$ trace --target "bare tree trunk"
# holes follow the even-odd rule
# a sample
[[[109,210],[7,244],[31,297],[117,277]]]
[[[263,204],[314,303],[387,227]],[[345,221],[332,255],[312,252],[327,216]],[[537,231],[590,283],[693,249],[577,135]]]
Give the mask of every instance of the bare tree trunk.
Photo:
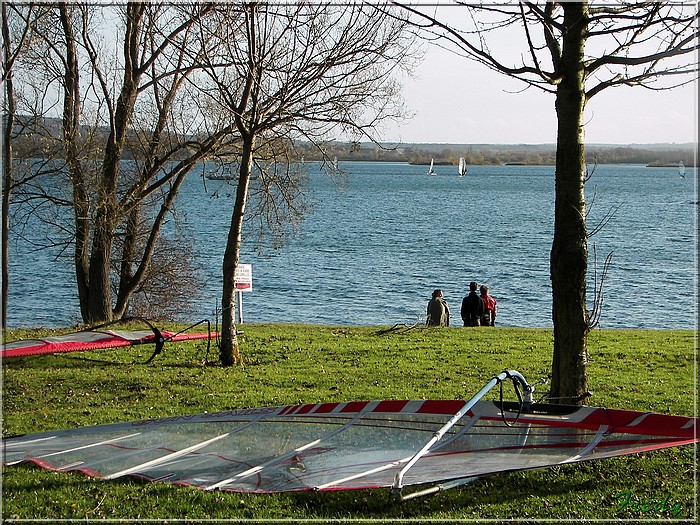
[[[80,308],[82,317],[85,321],[89,315],[90,279],[88,270],[89,239],[90,232],[89,217],[89,204],[85,182],[78,158],[77,145],[79,115],[81,111],[80,100],[80,87],[77,56],[75,46],[76,38],[72,26],[69,7],[64,3],[60,3],[58,9],[66,45],[64,64],[65,71],[63,88],[64,94],[62,124],[63,139],[65,146],[65,159],[73,186],[74,212],[76,223],[76,230],[74,260]]]
[[[235,272],[239,263],[243,223],[251,174],[255,139],[253,133],[243,137],[243,148],[240,169],[240,176],[237,186],[236,198],[224,255],[223,265],[222,326],[220,354],[222,365],[227,366],[241,363],[235,324]]]
[[[10,272],[9,274],[9,255],[8,251],[9,235],[9,211],[11,192],[11,188],[13,183],[12,162],[12,154],[11,141],[9,136],[14,122],[14,116],[12,111],[8,110],[7,121],[7,127],[5,132],[3,148],[3,164],[4,168],[2,198],[2,326],[3,336],[7,325],[9,285]],[[11,86],[11,79],[6,80],[6,88],[8,92],[8,100],[10,97],[9,92],[13,89]]]
[[[118,318],[123,317],[128,307],[130,294],[128,290],[128,283],[133,282],[133,267],[138,239],[138,228],[140,216],[140,205],[135,205],[126,218],[124,232],[124,237],[119,275],[119,286],[114,310],[115,314]]]
[[[87,194],[84,178],[78,157],[79,117],[81,113],[78,63],[76,48],[76,39],[73,29],[68,6],[62,2],[59,7],[66,43],[66,57],[64,89],[63,135],[66,146],[66,159],[73,182],[77,232],[75,259],[81,313],[84,321],[88,323],[104,322],[112,320],[110,283],[111,239],[112,223],[115,212],[113,202],[113,196],[118,170],[118,143],[115,137],[115,124],[113,123],[105,154],[105,162],[99,195],[100,203],[95,211],[94,234],[91,247],[89,240],[89,226],[86,221],[87,217],[80,214],[88,211]],[[118,116],[123,114],[122,96],[116,112]]]
[[[589,330],[589,317],[586,306],[587,236],[585,216],[584,177],[585,173],[583,113],[586,99],[584,88],[585,74],[583,69],[588,10],[586,3],[561,3],[565,12],[564,23],[567,28],[563,42],[560,69],[562,79],[557,88],[556,105],[558,124],[556,163],[555,215],[554,236],[550,260],[553,297],[554,346],[551,396],[555,402],[567,403],[581,403],[588,388],[587,379],[587,334]]]
[[[95,212],[95,227],[90,258],[89,273],[90,290],[85,321],[91,323],[111,321],[113,316],[112,303],[112,292],[110,283],[112,251],[116,218],[120,215],[117,210],[116,195],[123,151],[137,96],[139,79],[142,73],[139,67],[139,55],[141,51],[139,34],[145,9],[144,4],[130,3],[127,7],[127,18],[124,51],[125,67],[122,87],[111,122],[111,128],[105,150],[99,198],[100,202]]]
[[[11,138],[14,126],[15,108],[13,80],[11,69],[4,72],[5,93],[7,106],[7,113],[3,138],[3,168],[4,166],[2,197],[2,308],[2,324],[3,342],[7,322],[9,285],[9,256],[8,252],[9,230],[9,211],[11,191],[13,183],[13,167],[12,142]],[[6,4],[2,2],[2,35],[5,42],[4,55],[5,67],[9,67],[10,59],[10,44],[9,23]]]

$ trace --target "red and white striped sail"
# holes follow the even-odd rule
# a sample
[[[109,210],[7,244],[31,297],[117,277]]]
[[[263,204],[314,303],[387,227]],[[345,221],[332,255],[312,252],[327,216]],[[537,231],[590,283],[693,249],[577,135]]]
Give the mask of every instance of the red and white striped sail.
[[[158,338],[153,330],[118,331],[106,330],[90,330],[62,335],[37,339],[17,341],[3,344],[2,351],[2,359],[47,354],[105,349],[152,343],[156,344]],[[160,334],[165,341],[181,341],[197,339],[207,339],[217,334],[203,333],[181,333],[177,334],[160,330]]]
[[[108,479],[129,476],[202,488],[255,493],[315,490],[336,490],[395,487],[397,476],[403,469],[402,487],[460,480],[514,470],[538,468],[698,443],[696,418],[600,408],[532,404],[528,411],[502,410],[500,402],[478,401],[424,454],[419,453],[444,425],[468,405],[466,401],[423,401],[387,401],[332,403],[236,410],[105,425],[22,436],[3,440],[3,461],[8,465],[28,461],[56,471],[77,471]]]

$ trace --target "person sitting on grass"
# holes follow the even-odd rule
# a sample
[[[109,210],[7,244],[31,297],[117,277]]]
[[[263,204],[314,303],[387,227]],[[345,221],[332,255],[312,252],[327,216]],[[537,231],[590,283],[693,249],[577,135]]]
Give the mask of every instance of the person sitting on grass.
[[[449,308],[446,301],[443,297],[442,291],[439,288],[433,291],[432,297],[428,304],[427,311],[427,320],[426,324],[429,326],[449,326],[450,316]]]

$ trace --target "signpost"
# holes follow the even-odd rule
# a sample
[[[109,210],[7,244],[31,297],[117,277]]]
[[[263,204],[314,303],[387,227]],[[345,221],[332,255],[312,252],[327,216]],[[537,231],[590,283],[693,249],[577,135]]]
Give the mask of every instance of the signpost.
[[[243,325],[243,301],[242,296],[243,292],[252,292],[252,264],[239,264],[236,269],[234,279],[238,305],[238,323]]]

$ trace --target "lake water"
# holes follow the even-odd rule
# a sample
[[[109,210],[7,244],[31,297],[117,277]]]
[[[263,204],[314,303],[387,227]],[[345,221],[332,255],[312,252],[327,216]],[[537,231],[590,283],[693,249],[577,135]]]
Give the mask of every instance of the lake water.
[[[456,166],[437,166],[437,176],[426,176],[426,167],[395,163],[340,163],[347,176],[341,183],[330,180],[314,163],[308,164],[311,188],[316,205],[301,224],[301,231],[278,249],[255,241],[253,231],[246,235],[241,262],[253,264],[253,292],[244,294],[244,322],[291,322],[350,325],[386,325],[421,322],[433,288],[441,288],[452,311],[453,324],[460,325],[459,306],[471,280],[488,284],[499,305],[498,326],[552,327],[549,258],[553,232],[554,168],[550,166],[470,166],[466,177],[456,177]],[[627,166],[598,166],[587,186],[589,233],[614,209],[605,227],[589,239],[589,295],[593,294],[594,244],[600,273],[606,254],[614,253],[605,284],[601,328],[695,328],[696,312],[696,172],[690,168],[682,179],[677,169]],[[12,241],[11,246],[11,285],[9,326],[65,326],[80,320],[71,266],[48,251],[31,252],[26,243]],[[185,206],[184,222],[190,229],[205,283],[186,320],[211,319],[220,299],[222,258],[233,200],[225,195],[232,192],[225,181],[208,181],[205,193],[201,179],[194,176],[186,183],[178,206]]]

